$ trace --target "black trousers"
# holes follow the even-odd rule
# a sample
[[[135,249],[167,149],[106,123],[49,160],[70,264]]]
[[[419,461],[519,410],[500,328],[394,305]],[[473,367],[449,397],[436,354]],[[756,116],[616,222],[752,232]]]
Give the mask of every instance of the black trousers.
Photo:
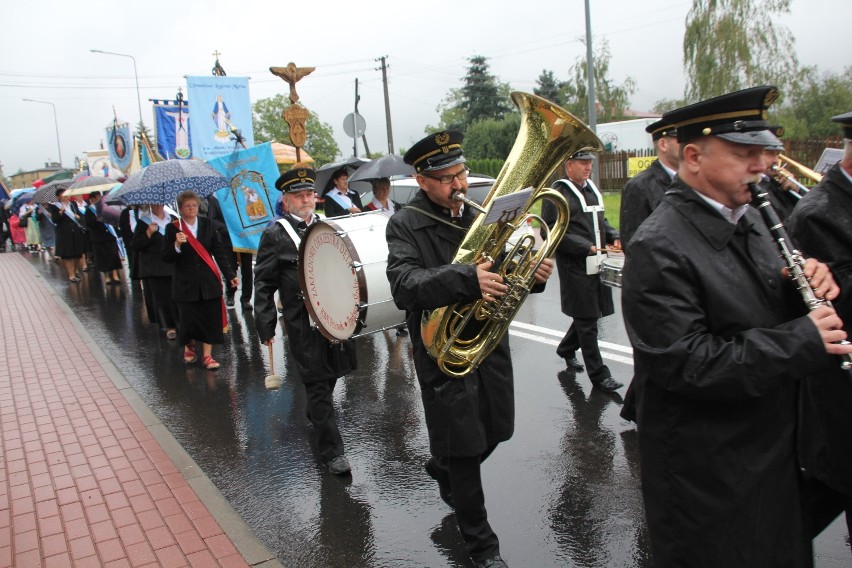
[[[238,253],[234,252],[232,256],[232,261],[236,267],[237,260],[239,262],[241,282],[242,286],[241,302],[250,302],[253,291],[253,266],[252,264],[253,254],[245,252]],[[226,280],[225,285],[226,296],[229,298],[234,298],[236,293],[237,288],[231,288]]]
[[[583,358],[590,380],[594,383],[599,382],[607,376],[611,376],[611,372],[603,362],[597,341],[598,337],[597,318],[574,318],[570,327],[557,348],[557,355],[564,358],[571,358],[579,347],[582,352]]]
[[[466,457],[434,457],[434,461],[438,468],[448,473],[452,492],[456,519],[470,557],[477,562],[499,554],[499,540],[488,522],[484,494],[481,481],[480,466],[496,447],[496,444],[480,456]]]
[[[803,501],[805,509],[806,525],[810,533],[811,538],[815,538],[841,514],[845,512],[848,534],[852,535],[852,497],[837,491],[815,478],[806,475],[803,485]]]
[[[322,461],[326,463],[336,457],[344,454],[344,444],[337,423],[333,403],[333,392],[337,379],[326,381],[304,383],[307,397],[307,407],[306,412],[308,418],[316,430],[318,438],[318,451]]]

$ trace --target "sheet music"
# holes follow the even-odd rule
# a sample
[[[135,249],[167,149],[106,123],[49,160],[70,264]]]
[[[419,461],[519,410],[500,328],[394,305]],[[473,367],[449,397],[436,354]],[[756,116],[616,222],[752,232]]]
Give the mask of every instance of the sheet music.
[[[489,210],[483,222],[484,225],[492,224],[501,221],[506,222],[510,222],[525,212],[529,201],[533,192],[534,187],[529,187],[498,198],[493,201]]]

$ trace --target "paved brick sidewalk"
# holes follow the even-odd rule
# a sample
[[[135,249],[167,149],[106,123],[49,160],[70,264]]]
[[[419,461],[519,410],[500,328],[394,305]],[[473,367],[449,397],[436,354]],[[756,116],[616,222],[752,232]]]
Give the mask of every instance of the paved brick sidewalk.
[[[127,398],[136,394],[131,390],[119,390],[97,346],[90,348],[68,311],[49,286],[19,254],[0,254],[0,321],[3,342],[0,365],[0,568],[92,566],[234,567],[250,565],[186,479],[184,468],[179,469]]]

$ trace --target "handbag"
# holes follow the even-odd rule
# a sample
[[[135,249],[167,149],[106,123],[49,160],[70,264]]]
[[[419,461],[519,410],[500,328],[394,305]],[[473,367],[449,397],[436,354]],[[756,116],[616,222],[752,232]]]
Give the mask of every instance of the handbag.
[[[27,215],[19,217],[19,227],[24,228],[28,227],[28,220],[29,216],[27,213]]]

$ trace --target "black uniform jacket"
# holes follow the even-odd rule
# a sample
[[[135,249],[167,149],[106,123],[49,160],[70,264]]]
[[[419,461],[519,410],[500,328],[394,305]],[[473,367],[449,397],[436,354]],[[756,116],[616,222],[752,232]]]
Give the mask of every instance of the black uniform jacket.
[[[583,212],[581,204],[574,192],[564,184],[557,182],[553,188],[561,193],[568,202],[570,210],[569,226],[563,238],[557,247],[555,257],[555,263],[559,275],[562,312],[568,316],[580,318],[597,318],[613,314],[614,310],[611,289],[601,283],[599,275],[586,275],[586,259],[595,241],[592,214]],[[597,212],[601,246],[614,243],[620,234],[608,223],[603,212]],[[542,209],[542,218],[551,228],[556,220],[555,208],[545,199]],[[587,205],[597,205],[596,196],[589,190],[583,190]]]
[[[348,210],[343,208],[331,195],[337,191],[334,187],[324,195],[324,212],[326,217],[329,218],[344,216],[352,214]],[[356,191],[349,189],[347,194],[354,206],[358,207],[361,211],[365,211],[361,201],[360,196]]]
[[[673,179],[659,160],[654,160],[649,167],[628,181],[623,188],[620,210],[619,228],[622,244],[626,247],[639,226],[654,210],[660,204],[667,189]]]
[[[89,231],[90,241],[94,244],[116,243],[116,238],[107,228],[105,223],[99,219],[97,213],[93,208],[94,206],[89,205],[85,208],[83,218],[83,224]]]
[[[263,232],[257,252],[254,275],[255,291],[255,322],[261,343],[275,336],[278,314],[274,299],[275,290],[279,291],[287,340],[301,380],[306,383],[332,380],[355,370],[355,348],[354,341],[333,344],[324,337],[312,323],[303,299],[299,283],[298,248],[286,230],[276,221]],[[307,227],[305,223],[297,220],[290,215],[285,215],[284,219],[302,237]]]
[[[824,368],[831,362],[793,284],[781,276],[782,260],[757,210],[749,209],[737,227],[726,220],[694,191],[677,179],[662,203],[635,233],[624,265],[622,302],[625,322],[634,351],[636,398],[643,492],[655,566],[746,567],[810,566],[798,497],[794,439],[797,393],[801,377]],[[748,255],[744,251],[739,230],[746,234]]]
[[[804,384],[800,436],[800,448],[802,463],[807,470],[837,491],[852,497],[852,397],[852,376],[840,369],[838,358],[825,374],[807,379]],[[814,257],[828,264],[841,289],[841,296],[832,302],[848,333],[852,332],[852,185],[837,164],[828,171],[823,180],[802,198],[788,221],[790,236],[806,256]]]
[[[172,282],[173,298],[174,302],[191,302],[218,298],[223,295],[222,280],[216,276],[188,242],[181,245],[179,254],[175,249],[176,236],[179,231],[173,222],[167,226],[162,252],[164,261],[174,263],[175,270]],[[198,226],[196,238],[214,259],[226,280],[231,280],[236,276],[229,259],[230,251],[216,227],[217,222],[198,215],[197,219]]]
[[[415,208],[426,211],[450,222],[450,212],[433,204],[421,189],[408,205],[390,218],[386,232],[389,250],[387,273],[396,306],[406,311],[414,352],[414,361],[420,386],[432,454],[438,456],[474,456],[482,454],[486,449],[510,438],[514,427],[513,371],[507,334],[478,368],[462,379],[450,378],[442,373],[423,345],[420,332],[421,318],[424,311],[458,303],[469,304],[481,298],[475,265],[451,263],[473,219],[473,212],[466,207],[456,228],[417,212]]]
[[[147,233],[148,223],[138,219],[131,243],[132,249],[138,253],[137,272],[138,278],[170,277],[174,275],[175,267],[174,263],[166,262],[163,258],[163,250],[166,237],[156,230],[149,238]]]
[[[85,250],[85,241],[83,225],[83,218],[75,202],[69,202],[66,207],[75,215],[77,222],[68,217],[66,213],[60,211],[59,207],[53,204],[48,204],[47,209],[56,228],[56,242],[55,255],[61,258],[72,258],[82,256]]]

